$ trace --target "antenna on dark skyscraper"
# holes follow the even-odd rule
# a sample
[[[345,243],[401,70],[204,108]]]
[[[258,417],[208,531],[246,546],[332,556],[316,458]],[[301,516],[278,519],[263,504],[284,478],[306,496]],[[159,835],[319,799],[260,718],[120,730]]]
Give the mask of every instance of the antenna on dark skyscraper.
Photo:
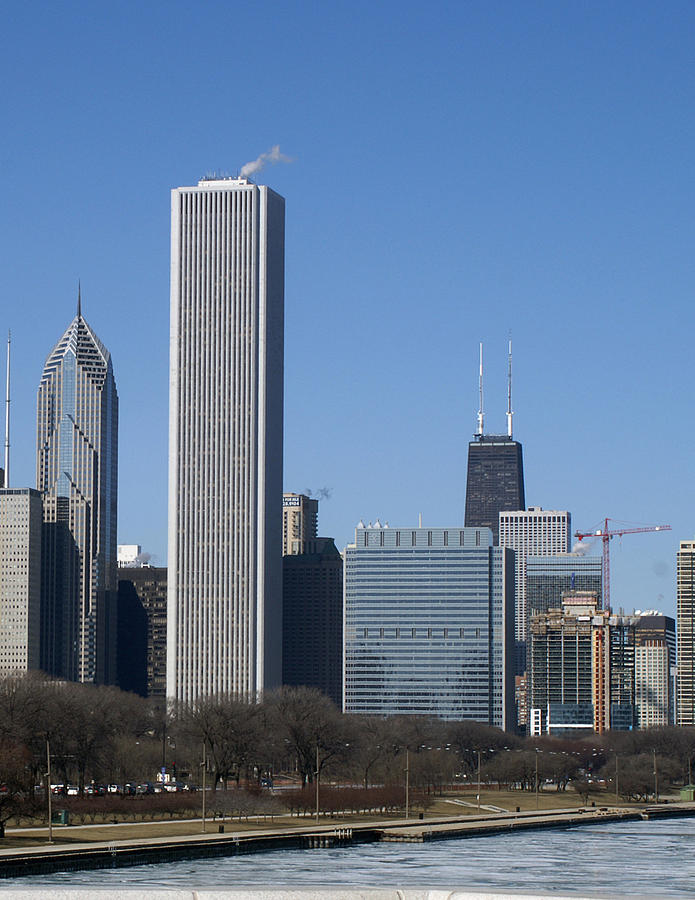
[[[481,341],[479,352],[479,401],[478,424],[478,428],[477,435],[482,437],[484,433],[484,408],[483,385],[483,344]]]
[[[513,411],[512,410],[512,342],[510,337],[508,349],[508,398],[507,421],[507,434],[511,440],[513,431],[512,426]]]
[[[2,486],[5,488],[9,487],[10,457],[10,360],[11,334],[8,329],[7,350],[6,387],[6,410],[5,433],[4,481]]]

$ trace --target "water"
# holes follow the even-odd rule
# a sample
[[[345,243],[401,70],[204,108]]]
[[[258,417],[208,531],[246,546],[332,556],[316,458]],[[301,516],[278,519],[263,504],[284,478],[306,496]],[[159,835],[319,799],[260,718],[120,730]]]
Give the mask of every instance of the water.
[[[187,861],[104,870],[57,873],[0,882],[0,887],[41,885],[88,886],[104,888],[145,887],[190,889],[277,886],[297,887],[301,886],[444,887],[473,890],[592,894],[619,897],[633,895],[667,897],[693,897],[695,879],[695,854],[691,853],[695,836],[695,818],[611,823],[438,841],[422,844],[379,843],[329,849],[276,851],[217,859]]]

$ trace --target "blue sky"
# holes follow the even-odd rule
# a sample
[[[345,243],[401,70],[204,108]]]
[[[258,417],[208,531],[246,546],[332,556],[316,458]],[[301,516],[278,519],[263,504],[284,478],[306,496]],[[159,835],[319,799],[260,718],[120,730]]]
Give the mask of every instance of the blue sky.
[[[676,543],[695,534],[693,466],[693,210],[695,5],[676,2],[481,2],[172,3],[24,3],[5,11],[0,58],[3,121],[0,222],[2,318],[13,331],[13,484],[34,485],[35,393],[45,358],[73,315],[79,277],[85,316],[112,353],[121,403],[119,542],[138,543],[165,564],[168,385],[169,191],[214,170],[232,173],[276,143],[295,161],[267,169],[260,179],[287,197],[285,488],[332,490],[320,509],[320,530],[345,545],[359,519],[452,526],[463,521],[467,443],[476,426],[478,342],[485,341],[488,429],[504,429],[507,336],[514,336],[516,436],[525,444],[527,504],[571,510],[575,528],[590,530],[606,515],[629,522],[671,524],[671,534],[629,536],[613,543],[613,605],[674,611]]]

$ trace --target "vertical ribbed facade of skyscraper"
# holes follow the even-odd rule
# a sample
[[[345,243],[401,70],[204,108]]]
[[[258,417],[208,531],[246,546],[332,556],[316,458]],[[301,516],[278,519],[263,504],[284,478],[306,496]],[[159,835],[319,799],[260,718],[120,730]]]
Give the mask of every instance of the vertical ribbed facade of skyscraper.
[[[505,435],[481,435],[469,444],[465,512],[465,527],[489,527],[493,533],[493,544],[499,545],[499,515],[502,511],[525,510],[525,500],[522,444]]]
[[[680,541],[677,560],[677,725],[691,727],[695,726],[695,540]]]
[[[37,489],[42,493],[44,510],[42,631],[42,669],[61,677],[87,682],[108,683],[115,679],[115,622],[117,583],[116,537],[117,503],[118,399],[110,354],[83,318],[78,304],[77,314],[47,359],[38,391],[37,412]]]
[[[284,200],[268,188],[240,178],[208,180],[172,191],[169,501],[167,694],[183,702],[219,692],[253,693],[281,681],[283,357],[284,303]]]

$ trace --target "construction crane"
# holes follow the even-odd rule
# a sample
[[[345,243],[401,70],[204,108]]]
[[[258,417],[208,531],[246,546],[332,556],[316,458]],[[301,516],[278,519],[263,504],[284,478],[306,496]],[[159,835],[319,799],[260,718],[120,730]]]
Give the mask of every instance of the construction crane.
[[[648,526],[628,528],[609,528],[609,522],[618,520],[604,518],[604,527],[588,533],[575,532],[575,536],[580,541],[586,538],[601,538],[603,544],[602,579],[603,607],[610,611],[610,553],[609,549],[610,541],[613,537],[627,534],[666,531],[671,530],[671,525]]]

